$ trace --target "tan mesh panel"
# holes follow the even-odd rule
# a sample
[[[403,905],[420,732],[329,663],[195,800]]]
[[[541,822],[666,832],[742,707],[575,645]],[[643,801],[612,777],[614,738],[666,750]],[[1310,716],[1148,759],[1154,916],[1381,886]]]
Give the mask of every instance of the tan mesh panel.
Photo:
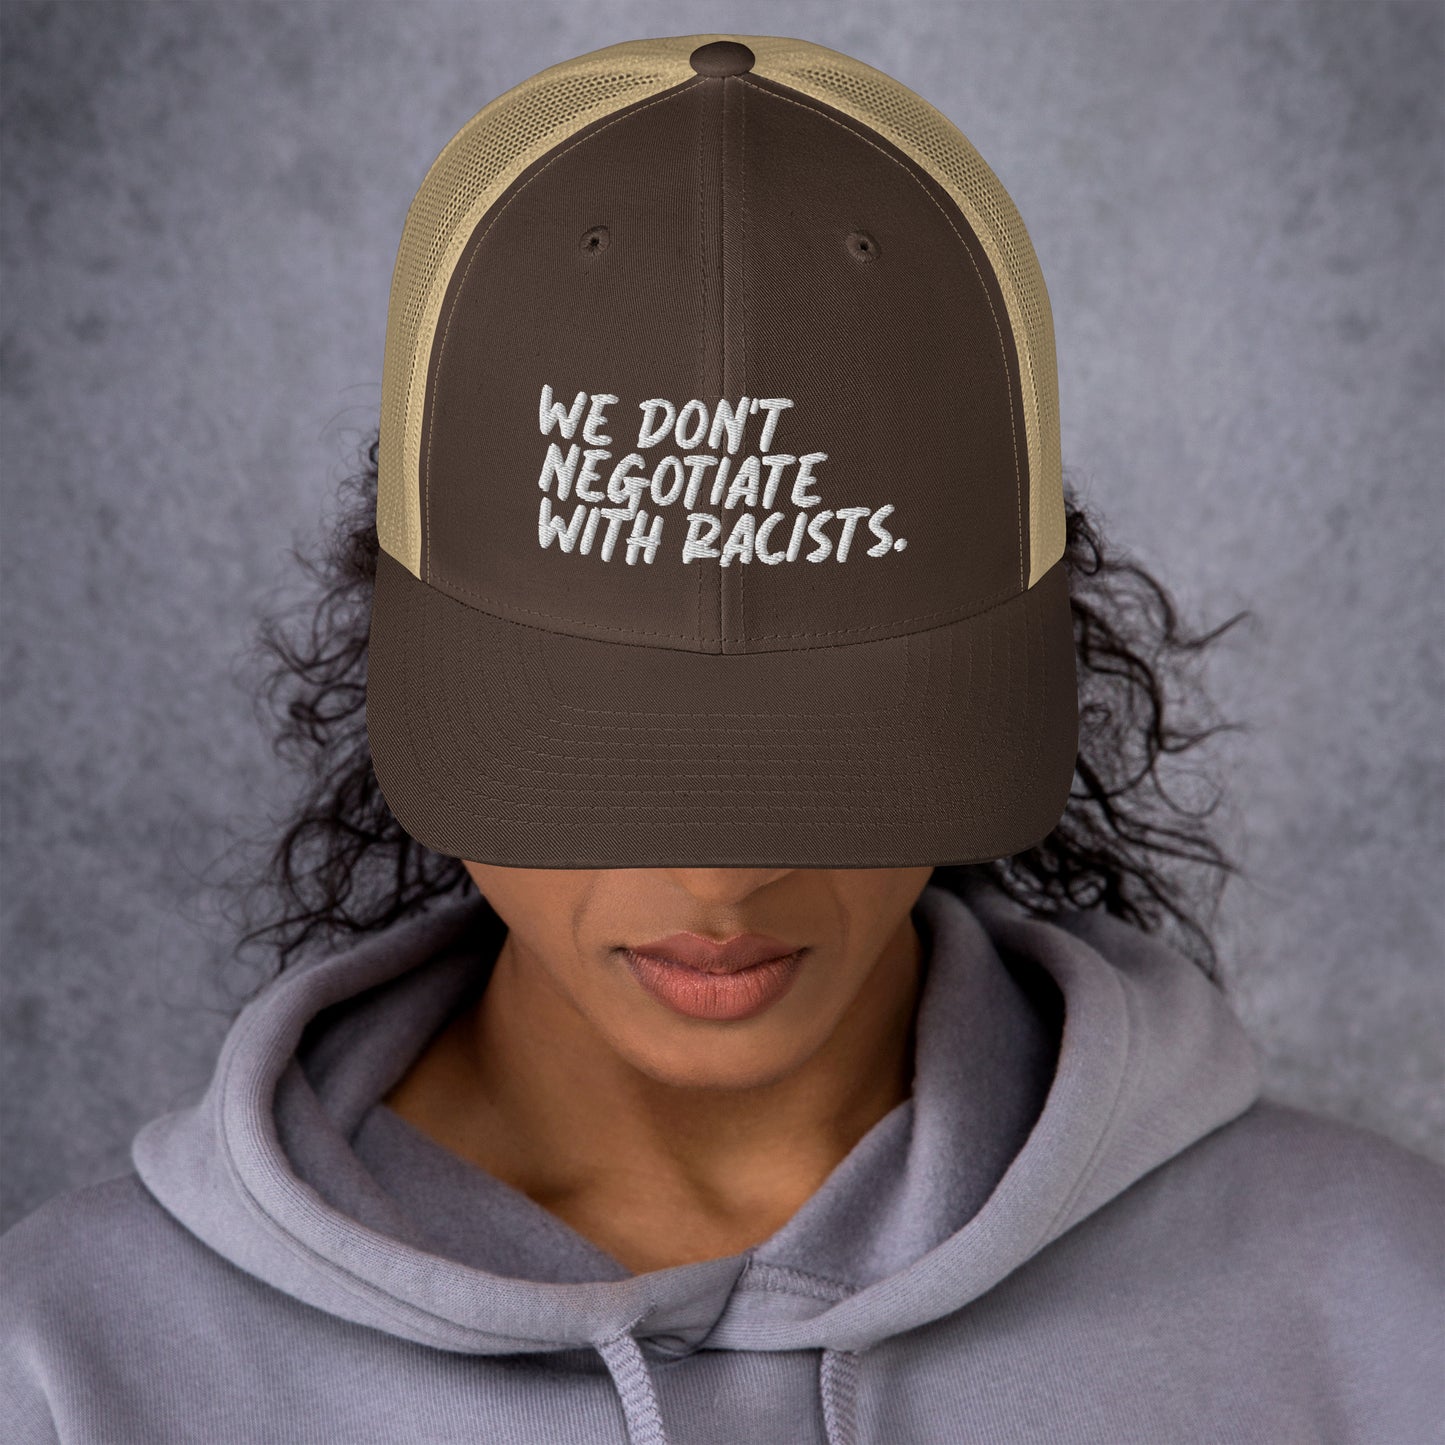
[[[720,39],[738,39],[755,51],[755,72],[823,102],[877,130],[938,181],[951,194],[984,246],[1003,292],[1021,363],[1030,478],[1031,585],[1062,555],[1065,543],[1055,352],[1050,304],[1034,251],[1017,209],[998,179],[960,130],[933,106],[883,72],[825,47],[792,38],[712,33],[623,42],[550,67],[491,101],[448,143],[429,170],[408,212],[392,280],[383,373],[378,509],[379,544],[419,577],[421,552],[419,474],[423,388],[441,302],[456,261],[484,212],[526,167],[584,125],[693,77],[688,55],[701,44]]]

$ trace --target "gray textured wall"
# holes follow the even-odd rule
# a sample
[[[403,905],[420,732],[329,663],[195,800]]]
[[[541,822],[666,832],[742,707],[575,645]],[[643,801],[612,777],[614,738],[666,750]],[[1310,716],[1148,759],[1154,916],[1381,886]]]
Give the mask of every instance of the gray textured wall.
[[[142,1121],[191,1097],[210,1071],[234,980],[223,967],[231,941],[213,902],[235,836],[264,835],[290,784],[263,739],[240,660],[259,616],[291,594],[290,545],[306,546],[378,405],[389,275],[407,204],[433,156],[480,104],[549,63],[629,36],[719,30],[806,35],[880,65],[940,106],[981,149],[1020,205],[1050,286],[1060,355],[1064,454],[1114,538],[1160,572],[1197,623],[1252,607],[1261,625],[1231,634],[1206,676],[1222,711],[1252,728],[1217,752],[1234,799],[1226,838],[1252,873],[1229,887],[1218,938],[1239,1007],[1267,1056],[1270,1091],[1445,1159],[1442,1089],[1442,487],[1442,6],[1410,3],[1188,3],[786,4],[81,3],[9,4],[3,8],[3,732],[4,1224],[54,1192],[125,1167],[128,1138]]]

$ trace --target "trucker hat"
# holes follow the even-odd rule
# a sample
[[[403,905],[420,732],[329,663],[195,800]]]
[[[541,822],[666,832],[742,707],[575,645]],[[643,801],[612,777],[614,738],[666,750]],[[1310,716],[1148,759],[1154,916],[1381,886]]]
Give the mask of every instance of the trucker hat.
[[[475,862],[516,867],[896,867],[989,862],[1034,846],[1060,821],[1075,769],[1078,715],[1051,310],[1037,260],[1014,203],[963,133],[928,102],[869,64],[803,39],[703,34],[624,41],[549,67],[488,103],[442,149],[409,207],[393,274],[386,331],[378,457],[377,565],[369,635],[366,722],[376,780],[396,820],[425,847]]]

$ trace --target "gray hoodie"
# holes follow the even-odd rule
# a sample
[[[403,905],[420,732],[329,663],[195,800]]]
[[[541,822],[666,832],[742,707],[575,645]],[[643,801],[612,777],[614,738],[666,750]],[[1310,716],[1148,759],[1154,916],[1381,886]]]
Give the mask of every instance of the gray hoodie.
[[[7,1442],[267,1442],[563,1442],[567,1445],[855,1445],[975,1442],[1086,1445],[1274,1445],[1313,1442],[1425,1445],[1445,1438],[1445,1169],[1371,1132],[1261,1098],[1257,1053],[1218,989],[1169,945],[1097,910],[1037,921],[989,886],[960,896],[930,884],[913,910],[925,947],[912,1096],[879,1121],[781,1230],[739,1255],[636,1275],[524,1195],[439,1147],[379,1102],[438,1028],[485,985],[492,952],[480,944],[481,900],[454,901],[273,980],[236,1018],[203,1099],[140,1130],[132,1173],[52,1199],[0,1238],[5,1279],[0,1394]]]

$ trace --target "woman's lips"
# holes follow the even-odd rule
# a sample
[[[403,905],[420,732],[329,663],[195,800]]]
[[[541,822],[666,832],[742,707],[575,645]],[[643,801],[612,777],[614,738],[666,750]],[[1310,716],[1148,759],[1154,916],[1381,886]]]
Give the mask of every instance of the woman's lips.
[[[629,946],[635,952],[707,973],[730,973],[765,962],[785,957],[800,951],[799,947],[770,936],[754,933],[744,933],[720,942],[692,932],[679,932],[665,937]]]
[[[725,971],[708,971],[625,947],[622,952],[635,978],[650,995],[678,1013],[691,1018],[738,1021],[753,1016],[780,1000],[798,976],[806,948],[766,961]]]

